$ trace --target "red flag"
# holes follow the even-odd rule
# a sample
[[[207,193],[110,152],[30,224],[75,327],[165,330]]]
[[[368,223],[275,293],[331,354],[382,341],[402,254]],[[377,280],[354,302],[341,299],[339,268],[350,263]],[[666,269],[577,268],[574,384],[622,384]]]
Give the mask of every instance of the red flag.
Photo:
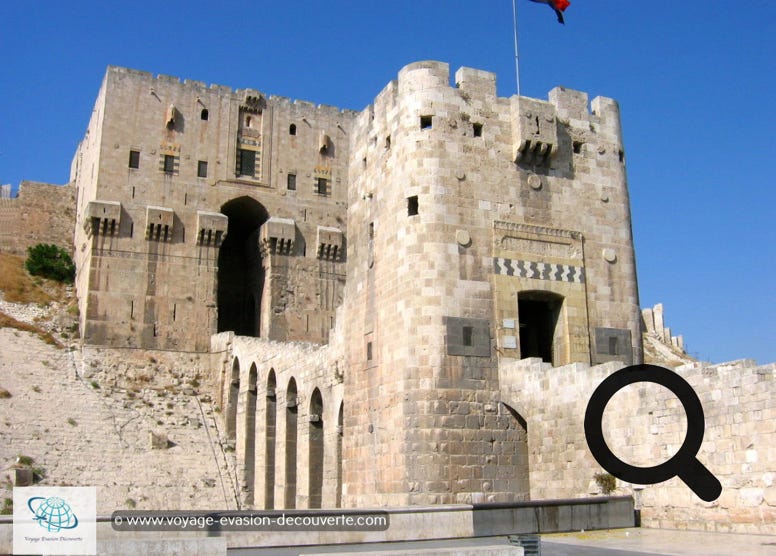
[[[556,14],[559,23],[565,24],[563,12],[570,4],[570,0],[530,0],[533,2],[538,3],[542,3],[546,4],[551,7]]]

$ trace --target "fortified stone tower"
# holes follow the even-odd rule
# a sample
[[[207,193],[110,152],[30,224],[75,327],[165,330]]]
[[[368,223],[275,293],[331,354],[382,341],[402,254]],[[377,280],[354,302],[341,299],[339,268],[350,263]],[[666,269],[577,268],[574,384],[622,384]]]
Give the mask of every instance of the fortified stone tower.
[[[618,107],[611,99],[595,98],[589,111],[586,94],[556,87],[545,101],[522,97],[498,98],[494,74],[462,67],[451,86],[448,65],[436,61],[407,65],[361,114],[267,95],[252,89],[239,90],[118,68],[108,70],[71,172],[77,195],[75,247],[82,338],[87,345],[213,354],[205,371],[217,381],[228,441],[234,442],[245,502],[273,507],[392,505],[520,500],[529,497],[529,462],[525,401],[503,385],[522,368],[509,362],[536,357],[557,367],[573,362],[642,361],[640,316]]]
[[[521,97],[497,98],[494,74],[467,68],[460,68],[451,87],[447,64],[423,61],[405,67],[358,118],[351,137],[348,208],[349,237],[345,304],[347,359],[345,428],[349,431],[344,454],[344,505],[507,501],[529,497],[525,422],[519,409],[500,402],[498,363],[536,356],[557,366],[572,362],[641,361],[638,297],[618,107],[611,99],[595,98],[590,114],[586,94],[555,88],[548,102]]]
[[[105,75],[87,132],[74,158],[70,177],[77,187],[76,262],[82,338],[86,344],[207,353],[211,335],[221,331],[269,339],[326,342],[344,286],[344,225],[347,193],[348,129],[355,113],[267,95],[252,89],[237,90],[111,66]]]

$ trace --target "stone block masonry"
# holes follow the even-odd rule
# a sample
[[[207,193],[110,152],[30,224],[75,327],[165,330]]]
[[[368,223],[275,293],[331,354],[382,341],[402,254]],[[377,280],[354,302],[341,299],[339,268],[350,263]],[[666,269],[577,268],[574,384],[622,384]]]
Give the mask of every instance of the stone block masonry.
[[[448,64],[424,60],[407,66],[352,123],[349,178],[347,279],[343,304],[346,377],[344,465],[349,504],[421,504],[516,501],[529,497],[525,425],[514,405],[500,403],[499,367],[517,359],[536,356],[556,365],[574,362],[642,361],[640,319],[618,105],[610,99],[596,98],[589,104],[585,94],[556,87],[546,100],[496,96],[496,75],[470,68],[459,68],[452,81]],[[370,469],[387,467],[398,471],[373,476]]]
[[[361,113],[268,95],[115,67],[108,67],[89,124],[72,164],[76,277],[83,359],[80,376],[102,390],[71,393],[111,405],[94,423],[109,417],[121,425],[102,442],[130,473],[141,454],[157,465],[144,488],[155,495],[183,481],[174,505],[187,508],[196,482],[205,484],[206,500],[260,508],[366,507],[514,501],[586,495],[595,470],[582,438],[580,416],[595,382],[622,366],[645,360],[619,106],[614,100],[557,87],[544,99],[498,97],[495,74],[465,67],[452,74],[446,63],[424,60],[405,66]],[[771,527],[772,510],[773,415],[772,368],[732,367],[686,367],[683,371],[709,407],[706,451],[699,456],[721,474],[727,494],[715,506],[699,507],[670,483],[641,491],[645,523],[724,528],[722,505],[737,528]],[[632,409],[610,423],[614,442],[644,461],[664,456],[681,441],[681,418],[662,394],[636,391],[623,396]],[[674,342],[658,310],[643,316],[662,342]],[[179,460],[194,470],[171,477],[163,473]],[[118,479],[89,468],[102,485]],[[64,429],[83,451],[85,438]],[[224,419],[208,412],[208,395]],[[666,402],[651,415],[647,401]],[[666,436],[655,444],[652,429]]]
[[[55,244],[71,253],[73,252],[73,238],[75,222],[75,198],[74,187],[69,185],[61,186],[29,181],[23,181],[20,185],[17,198],[3,196],[0,200],[0,251],[21,255],[26,255],[28,248],[40,243]]]
[[[706,437],[697,458],[722,482],[723,492],[718,500],[708,503],[701,500],[678,478],[646,487],[618,482],[618,493],[633,493],[642,511],[642,524],[650,527],[772,534],[776,533],[776,382],[776,364],[757,366],[750,360],[715,365],[696,363],[675,369],[696,391],[704,408]],[[597,384],[623,365],[614,363],[591,367],[585,364],[552,367],[537,360],[528,359],[500,368],[504,400],[513,403],[530,423],[528,441],[530,457],[531,494],[534,499],[584,496],[598,491],[593,476],[603,471],[588,451],[582,424],[587,402]],[[607,443],[618,456],[633,465],[648,467],[664,462],[677,451],[684,440],[686,420],[681,404],[669,390],[648,383],[628,386],[612,398],[604,415],[603,429]]]
[[[28,333],[0,328],[0,386],[10,393],[12,397],[0,400],[0,466],[3,479],[20,454],[34,459],[32,466],[43,470],[41,485],[94,486],[98,488],[98,514],[108,514],[117,509],[188,509],[237,508],[233,468],[219,446],[219,428],[212,405],[181,389],[154,388],[150,382],[135,381],[135,386],[113,387],[108,383],[84,378],[79,353],[52,348]],[[163,446],[152,447],[151,434],[167,437]],[[9,483],[3,480],[0,497],[10,497]]]

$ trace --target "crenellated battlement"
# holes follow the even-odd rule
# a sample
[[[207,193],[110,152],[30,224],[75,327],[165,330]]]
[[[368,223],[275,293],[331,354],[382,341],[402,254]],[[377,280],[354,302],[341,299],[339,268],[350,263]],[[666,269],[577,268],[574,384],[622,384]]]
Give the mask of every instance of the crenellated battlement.
[[[446,141],[457,140],[461,136],[479,136],[483,128],[495,129],[492,136],[502,138],[505,132],[511,134],[510,160],[525,165],[548,166],[560,149],[566,150],[562,161],[555,164],[559,168],[572,162],[570,154],[586,154],[589,144],[595,145],[590,155],[599,155],[610,152],[623,158],[619,108],[613,99],[598,96],[590,102],[587,93],[561,87],[552,88],[546,100],[514,95],[507,97],[497,97],[497,75],[491,72],[465,67],[457,69],[452,84],[449,65],[443,62],[427,60],[409,64],[401,69],[396,80],[389,83],[361,113],[356,122],[357,133],[364,129],[369,136],[375,133],[389,135],[401,127],[411,130],[416,127],[415,118],[425,115],[432,119],[422,127],[448,131]],[[393,120],[390,111],[397,107],[403,114]],[[511,129],[500,128],[507,119],[511,122]],[[468,125],[479,128],[467,133]],[[442,125],[434,125],[435,116]]]

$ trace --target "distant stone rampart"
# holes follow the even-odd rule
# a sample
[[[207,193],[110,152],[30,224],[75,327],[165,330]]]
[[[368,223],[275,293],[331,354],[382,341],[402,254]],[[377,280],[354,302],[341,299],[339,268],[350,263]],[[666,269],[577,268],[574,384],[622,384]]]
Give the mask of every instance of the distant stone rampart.
[[[0,251],[22,255],[26,254],[27,248],[40,243],[48,243],[57,245],[72,253],[75,221],[75,197],[74,188],[69,185],[61,186],[24,180],[20,185],[17,197],[11,198],[4,185],[4,193],[0,198]]]

